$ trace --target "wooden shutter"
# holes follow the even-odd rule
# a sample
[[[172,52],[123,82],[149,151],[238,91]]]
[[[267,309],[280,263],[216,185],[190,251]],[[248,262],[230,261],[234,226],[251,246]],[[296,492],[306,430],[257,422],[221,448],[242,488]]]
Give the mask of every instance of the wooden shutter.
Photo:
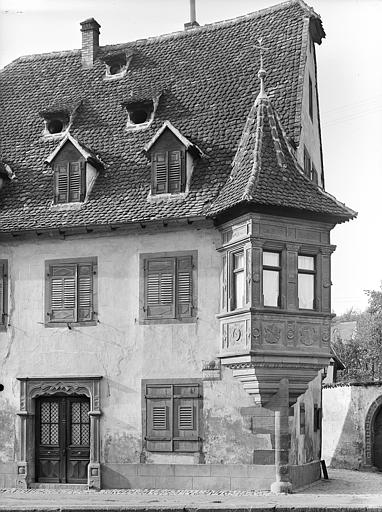
[[[85,160],[80,162],[81,180],[80,200],[80,201],[84,202],[86,195],[86,164]]]
[[[199,451],[199,416],[202,396],[201,397],[198,383],[191,385],[174,385],[174,451],[191,452]]]
[[[172,403],[172,385],[159,386],[155,385],[146,385],[146,445],[148,451],[172,451],[173,424]]]
[[[192,256],[186,256],[177,258],[177,278],[176,282],[177,304],[177,313],[179,318],[191,317],[193,313],[192,309],[193,307],[193,286],[192,273],[193,269]]]
[[[168,167],[167,152],[157,152],[159,153],[154,153],[152,158],[153,168],[154,183],[153,192],[159,194],[168,192]]]
[[[93,319],[93,266],[90,264],[79,264],[78,267],[78,321],[89,321]]]
[[[168,151],[168,178],[169,184],[168,189],[169,193],[176,193],[181,191],[182,173],[182,164],[181,151]]]
[[[5,325],[5,290],[6,289],[5,282],[6,277],[5,274],[5,267],[4,263],[0,263],[0,325]]]
[[[82,182],[81,171],[81,167],[80,162],[71,162],[69,165],[69,197],[68,202],[75,202],[80,201],[81,193],[81,186]]]
[[[175,318],[175,258],[158,258],[145,261],[145,310],[147,318]]]
[[[77,270],[76,265],[63,265],[51,266],[49,271],[50,289],[50,322],[73,322],[77,320],[76,310],[77,311],[76,283],[77,279]]]
[[[55,203],[66,203],[68,200],[69,176],[68,164],[60,164],[54,167],[54,199]]]

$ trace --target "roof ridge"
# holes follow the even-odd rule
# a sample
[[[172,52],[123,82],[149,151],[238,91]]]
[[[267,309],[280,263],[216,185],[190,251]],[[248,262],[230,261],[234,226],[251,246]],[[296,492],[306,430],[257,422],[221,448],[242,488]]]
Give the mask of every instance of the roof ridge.
[[[153,44],[159,41],[171,40],[195,35],[232,26],[250,20],[281,10],[285,9],[293,5],[298,5],[310,14],[320,19],[320,16],[309,6],[302,0],[286,0],[286,1],[255,11],[233,18],[218,21],[206,24],[201,26],[186,30],[181,30],[126,42],[122,43],[107,44],[99,47],[101,51],[109,50],[112,48],[118,48],[122,49],[128,46],[139,46],[149,44]],[[33,54],[21,56],[7,64],[3,69],[15,63],[54,58],[80,54],[82,49],[74,49],[70,50],[63,50]]]

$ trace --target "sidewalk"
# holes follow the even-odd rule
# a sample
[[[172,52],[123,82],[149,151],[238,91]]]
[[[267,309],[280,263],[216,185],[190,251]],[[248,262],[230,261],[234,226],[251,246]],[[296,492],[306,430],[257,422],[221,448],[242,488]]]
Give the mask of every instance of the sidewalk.
[[[368,509],[375,511],[382,512],[382,473],[367,473],[343,470],[329,470],[329,481],[322,480],[292,495],[273,495],[267,492],[244,492],[140,490],[75,491],[57,490],[0,490],[0,511],[57,511],[64,512],[97,511],[101,512],[146,511],[195,512],[200,510],[245,512],[253,510],[257,512],[275,510],[280,512],[289,511],[297,512],[307,510],[313,512],[331,509],[356,512]]]

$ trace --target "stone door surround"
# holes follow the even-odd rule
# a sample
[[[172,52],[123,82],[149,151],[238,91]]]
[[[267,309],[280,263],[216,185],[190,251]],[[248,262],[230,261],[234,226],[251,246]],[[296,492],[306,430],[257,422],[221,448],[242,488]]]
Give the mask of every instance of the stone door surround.
[[[374,464],[373,456],[374,438],[374,421],[379,410],[382,406],[382,396],[379,396],[371,405],[368,411],[366,416],[365,427],[365,451],[366,461],[365,459],[366,466],[373,466]]]
[[[103,376],[65,376],[63,377],[18,377],[20,384],[20,410],[18,414],[20,418],[19,443],[19,450],[17,466],[17,488],[28,488],[29,484],[35,482],[35,398],[42,396],[51,396],[56,394],[73,395],[86,395],[90,400],[90,462],[88,468],[88,488],[101,489],[100,458],[100,382]]]

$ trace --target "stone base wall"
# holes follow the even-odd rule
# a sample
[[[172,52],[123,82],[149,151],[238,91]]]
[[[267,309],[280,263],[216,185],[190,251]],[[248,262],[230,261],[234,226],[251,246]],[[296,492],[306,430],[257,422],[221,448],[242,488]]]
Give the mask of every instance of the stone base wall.
[[[0,463],[0,488],[16,488],[17,470],[17,464],[13,462],[6,463]]]
[[[180,489],[243,490],[269,490],[271,485],[275,480],[275,469],[273,465],[244,465],[222,464],[200,464],[196,465],[186,464],[106,464],[102,465],[102,480],[101,485],[103,489],[121,488]]]
[[[321,474],[320,461],[316,461],[308,463],[301,465],[290,465],[289,468],[290,482],[291,480],[293,490],[298,489],[305,486],[310,484],[320,479]]]

